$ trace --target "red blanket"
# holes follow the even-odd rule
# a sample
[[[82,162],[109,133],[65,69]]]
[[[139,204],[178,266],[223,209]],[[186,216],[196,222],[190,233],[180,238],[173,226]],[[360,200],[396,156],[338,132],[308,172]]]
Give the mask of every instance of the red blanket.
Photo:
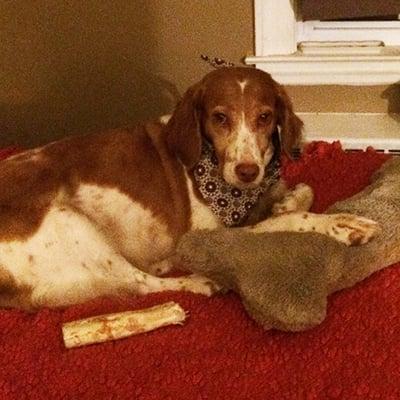
[[[356,286],[331,296],[327,319],[317,328],[307,332],[293,334],[274,331],[264,331],[248,318],[237,296],[233,294],[221,295],[209,298],[198,295],[171,292],[121,300],[101,299],[64,310],[43,310],[35,314],[12,310],[0,310],[0,399],[52,399],[135,399],[139,400],[220,399],[282,400],[289,399],[400,399],[400,264],[379,272]],[[330,204],[353,194],[368,184],[370,176],[387,157],[372,151],[358,153],[344,153],[338,144],[317,143],[310,146],[299,162],[284,162],[283,174],[291,184],[301,181],[309,183],[316,191],[315,211],[322,211]],[[62,345],[61,322],[98,314],[146,307],[170,300],[178,301],[191,314],[185,326],[175,326],[113,342],[67,350]]]

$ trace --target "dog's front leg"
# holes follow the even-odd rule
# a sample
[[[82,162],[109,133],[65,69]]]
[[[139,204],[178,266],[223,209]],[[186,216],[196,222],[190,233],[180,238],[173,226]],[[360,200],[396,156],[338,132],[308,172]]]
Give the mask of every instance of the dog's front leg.
[[[298,184],[292,189],[288,189],[286,184],[281,178],[265,192],[259,199],[256,206],[251,210],[249,216],[244,224],[245,226],[252,225],[264,220],[273,215],[277,215],[299,211],[308,211],[312,205],[314,197],[313,191],[311,187],[303,183]]]
[[[220,291],[222,287],[208,278],[196,274],[192,274],[187,276],[166,278],[153,276],[146,273],[142,273],[135,280],[139,279],[139,294],[146,294],[165,291],[187,291],[208,296]]]
[[[242,228],[254,233],[275,232],[280,231],[303,232],[314,232],[326,235],[349,246],[367,243],[369,241],[380,232],[380,228],[377,223],[369,219],[351,214],[316,214],[308,212],[297,212],[279,215],[269,218],[253,226]]]
[[[309,211],[313,203],[314,198],[314,194],[312,188],[306,184],[301,183],[296,185],[293,189],[287,190],[284,196],[272,206],[272,215],[278,215],[288,213],[303,211]]]

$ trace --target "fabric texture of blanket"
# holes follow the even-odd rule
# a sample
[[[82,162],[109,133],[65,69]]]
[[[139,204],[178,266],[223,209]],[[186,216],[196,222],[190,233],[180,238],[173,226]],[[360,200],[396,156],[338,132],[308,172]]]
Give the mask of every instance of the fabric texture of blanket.
[[[62,310],[42,310],[34,314],[13,310],[0,310],[0,400],[45,399],[134,399],[142,400],[179,399],[250,399],[254,400],[277,399],[400,399],[400,263],[380,271],[356,286],[331,295],[327,319],[320,326],[309,331],[294,334],[274,331],[265,331],[248,317],[236,295],[228,294],[208,298],[198,295],[171,292],[123,299],[101,299]],[[370,150],[354,153],[344,153],[339,144],[314,143],[309,145],[300,160],[283,162],[282,174],[290,184],[306,182],[314,188],[316,196],[313,211],[322,212],[330,205],[354,194],[367,185],[372,174],[388,157]],[[191,314],[184,326],[173,326],[121,340],[69,350],[64,348],[61,333],[61,324],[67,321],[107,313],[147,307],[173,299]],[[10,155],[12,151],[0,151],[0,157]]]

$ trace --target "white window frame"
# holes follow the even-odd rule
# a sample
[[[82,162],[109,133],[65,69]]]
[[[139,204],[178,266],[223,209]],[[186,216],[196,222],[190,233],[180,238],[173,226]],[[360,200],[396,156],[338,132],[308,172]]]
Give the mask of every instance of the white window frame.
[[[400,40],[400,31],[390,29],[390,37],[376,35],[376,28],[371,38],[369,29],[362,33],[363,36],[351,36],[348,28],[343,39],[353,41],[351,46],[327,46],[328,42],[339,40],[338,36],[332,36],[332,29],[329,37],[321,36],[324,30],[319,28],[325,24],[316,21],[303,23],[297,8],[298,0],[255,0],[255,56],[247,57],[246,62],[270,73],[279,83],[298,85],[320,85],[331,84],[366,85],[400,83],[400,48],[394,46],[398,43],[392,41],[394,33]],[[388,113],[367,114],[363,113],[299,113],[305,124],[305,141],[322,140],[329,141],[340,140],[344,148],[362,150],[369,146],[379,149],[398,153],[400,149],[400,123]],[[354,42],[361,39],[363,41],[372,39],[385,42],[385,46],[371,46]],[[319,48],[313,45],[302,48],[298,44],[303,41],[318,42]],[[373,26],[376,22],[368,22],[367,26]],[[360,35],[360,29],[355,29],[356,34]],[[341,32],[336,29],[333,35]]]
[[[256,54],[246,58],[246,64],[254,64],[259,68],[270,72],[275,79],[283,84],[304,85],[338,84],[343,85],[375,85],[396,83],[400,81],[400,26],[397,21],[380,22],[380,29],[374,21],[368,22],[363,22],[352,30],[341,23],[343,29],[332,29],[324,22],[302,22],[298,9],[299,0],[254,0],[255,20],[255,46]],[[333,32],[346,40],[380,40],[386,43],[378,51],[375,47],[369,52],[357,44],[345,49],[341,46],[333,46],[323,52],[312,51],[308,48],[307,52],[298,50],[299,43],[303,41],[311,41],[320,42],[338,40],[338,36],[332,36]],[[366,27],[375,25],[375,29],[371,30]],[[356,36],[350,37],[351,30]],[[385,24],[387,29],[381,29]]]

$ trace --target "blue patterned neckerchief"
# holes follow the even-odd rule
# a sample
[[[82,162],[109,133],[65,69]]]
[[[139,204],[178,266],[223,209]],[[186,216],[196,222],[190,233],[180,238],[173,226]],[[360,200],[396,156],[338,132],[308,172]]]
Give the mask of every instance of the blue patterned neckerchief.
[[[239,189],[227,183],[220,175],[218,169],[218,160],[211,144],[204,139],[203,141],[201,157],[199,161],[194,168],[194,177],[198,188],[203,198],[210,208],[227,227],[237,226],[243,222],[247,217],[250,211],[255,205],[261,195],[279,179],[280,161],[279,163],[280,151],[279,133],[275,132],[272,138],[272,142],[274,146],[274,155],[270,162],[266,167],[264,178],[260,185],[253,189]]]

